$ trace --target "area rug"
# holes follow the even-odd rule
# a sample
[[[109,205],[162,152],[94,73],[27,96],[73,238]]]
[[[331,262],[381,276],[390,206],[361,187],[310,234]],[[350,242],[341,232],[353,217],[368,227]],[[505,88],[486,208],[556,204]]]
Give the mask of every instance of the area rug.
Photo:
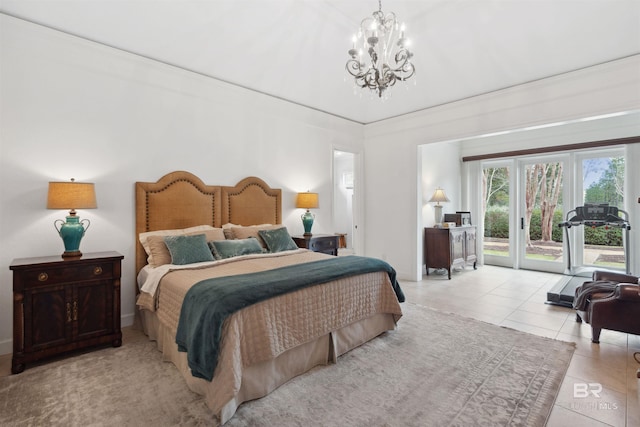
[[[496,326],[404,302],[404,315],[395,331],[388,332],[340,357],[337,364],[318,367],[290,381],[264,398],[244,403],[226,426],[544,426],[574,351],[574,345]],[[211,425],[215,423],[200,397],[189,391],[179,373],[170,363],[164,362],[154,343],[140,341],[73,357],[29,369],[22,374],[0,378],[0,425],[84,425]]]

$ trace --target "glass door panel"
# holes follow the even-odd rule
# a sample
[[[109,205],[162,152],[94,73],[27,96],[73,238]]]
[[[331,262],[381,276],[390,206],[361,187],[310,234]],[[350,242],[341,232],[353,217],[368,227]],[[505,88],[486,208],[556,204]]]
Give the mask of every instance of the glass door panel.
[[[624,209],[624,171],[625,165],[623,153],[618,156],[612,155],[601,155],[597,157],[582,158],[581,164],[582,172],[583,204],[591,203],[598,204],[606,203],[620,209]],[[625,253],[623,243],[623,229],[613,226],[602,226],[600,227],[583,227],[582,234],[582,257],[577,259],[582,259],[583,266],[625,270]]]
[[[482,167],[482,180],[484,223],[484,236],[483,243],[484,263],[493,265],[512,266],[510,247],[510,211],[510,192],[511,166],[492,165]]]
[[[524,268],[554,272],[562,272],[564,267],[563,242],[562,229],[556,225],[564,220],[562,207],[565,161],[561,156],[549,159],[529,160],[521,164],[522,181],[520,212],[520,266]]]

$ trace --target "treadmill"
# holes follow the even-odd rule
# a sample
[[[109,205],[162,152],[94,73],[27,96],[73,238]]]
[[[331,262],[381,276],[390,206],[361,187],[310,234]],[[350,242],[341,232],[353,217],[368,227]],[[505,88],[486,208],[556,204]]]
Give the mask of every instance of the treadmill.
[[[626,274],[630,274],[629,235],[630,225],[627,212],[607,203],[601,204],[586,204],[568,212],[566,216],[566,220],[558,224],[559,227],[564,228],[567,245],[567,266],[564,275],[552,289],[547,292],[547,299],[546,303],[568,307],[572,308],[576,288],[585,282],[591,280],[592,274],[596,267],[577,267],[571,264],[571,247],[568,230],[572,227],[581,225],[592,227],[620,228],[624,230],[623,243],[625,255],[625,264]],[[619,215],[624,213],[624,219]]]

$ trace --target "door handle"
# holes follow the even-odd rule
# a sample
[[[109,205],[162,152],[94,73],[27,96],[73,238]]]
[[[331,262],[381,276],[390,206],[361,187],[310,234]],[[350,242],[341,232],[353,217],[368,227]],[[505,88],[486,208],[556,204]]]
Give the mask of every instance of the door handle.
[[[523,217],[521,217],[521,229],[524,230],[525,228],[525,222]]]

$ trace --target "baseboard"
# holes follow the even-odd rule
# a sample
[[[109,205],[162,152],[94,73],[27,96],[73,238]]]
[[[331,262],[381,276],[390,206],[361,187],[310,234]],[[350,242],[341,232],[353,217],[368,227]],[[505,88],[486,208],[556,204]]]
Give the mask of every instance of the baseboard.
[[[121,318],[121,327],[125,327],[132,326],[134,322],[135,318],[135,314],[131,314],[122,315]]]
[[[0,341],[0,355],[3,355],[12,354],[13,350],[13,344],[12,339],[8,339],[6,340]]]
[[[11,338],[6,340],[0,341],[0,355],[5,355],[13,353],[13,342]],[[132,326],[135,318],[135,314],[129,314],[121,316],[121,327],[125,327]]]

